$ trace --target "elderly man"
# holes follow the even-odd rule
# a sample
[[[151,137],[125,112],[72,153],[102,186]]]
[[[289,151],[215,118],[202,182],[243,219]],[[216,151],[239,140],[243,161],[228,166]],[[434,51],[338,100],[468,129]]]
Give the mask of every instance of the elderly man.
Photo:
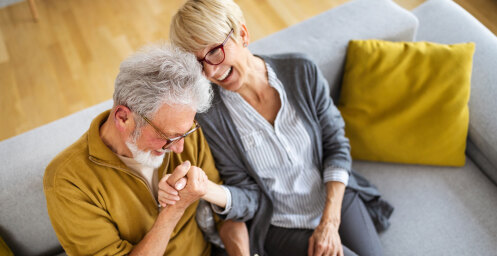
[[[194,56],[167,45],[152,45],[122,62],[115,84],[113,108],[101,114],[93,120],[88,131],[77,141],[57,156],[47,167],[44,178],[44,187],[49,215],[58,238],[66,252],[71,255],[211,255],[211,246],[204,238],[195,218],[199,197],[223,208],[229,199],[223,188],[219,186],[221,182],[203,133],[194,119],[195,114],[206,110],[209,106],[212,95],[209,83],[202,77],[200,65]],[[172,193],[177,193],[178,200],[161,208],[158,196],[158,189],[171,189],[176,188]],[[234,225],[228,228],[220,223],[221,229],[232,239],[240,237],[246,240],[244,226]],[[238,241],[236,247],[245,246],[248,252],[248,241],[242,242]],[[230,248],[230,240],[224,243]]]

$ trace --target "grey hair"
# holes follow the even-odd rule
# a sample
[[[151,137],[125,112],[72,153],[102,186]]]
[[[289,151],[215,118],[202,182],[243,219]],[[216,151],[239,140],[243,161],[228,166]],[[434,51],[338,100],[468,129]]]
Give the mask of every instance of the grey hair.
[[[163,42],[146,46],[123,61],[120,66],[120,70],[115,81],[115,88],[113,98],[114,102],[114,106],[121,105],[128,107],[131,111],[151,119],[153,116],[163,104],[173,105],[177,104],[190,106],[199,113],[206,111],[210,106],[212,95],[212,89],[210,84],[206,78],[202,75],[202,67],[193,54],[184,51],[179,48],[168,43]],[[140,128],[144,123],[144,120],[138,117],[135,121]]]

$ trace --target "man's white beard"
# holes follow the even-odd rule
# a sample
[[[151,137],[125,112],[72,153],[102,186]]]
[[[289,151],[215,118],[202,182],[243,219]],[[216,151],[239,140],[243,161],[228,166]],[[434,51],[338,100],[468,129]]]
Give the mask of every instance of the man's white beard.
[[[126,141],[126,144],[131,152],[134,160],[141,164],[155,169],[160,167],[163,161],[164,157],[164,155],[160,155],[160,156],[153,155],[151,151],[143,151],[139,149],[138,148],[135,140],[129,139],[131,140]],[[170,152],[170,150],[164,150],[165,153]],[[163,151],[162,149],[159,151]]]

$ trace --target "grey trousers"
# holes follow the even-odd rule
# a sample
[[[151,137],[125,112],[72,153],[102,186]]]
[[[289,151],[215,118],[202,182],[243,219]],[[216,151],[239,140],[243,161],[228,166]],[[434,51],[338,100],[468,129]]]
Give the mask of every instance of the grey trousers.
[[[339,228],[339,233],[342,243],[345,256],[352,255],[370,256],[383,255],[381,243],[372,221],[366,209],[364,204],[359,197],[357,193],[347,188],[344,194],[341,216],[341,224]],[[265,249],[269,256],[307,255],[308,249],[308,241],[314,230],[306,229],[292,229],[273,226],[271,225],[268,231],[265,243]]]

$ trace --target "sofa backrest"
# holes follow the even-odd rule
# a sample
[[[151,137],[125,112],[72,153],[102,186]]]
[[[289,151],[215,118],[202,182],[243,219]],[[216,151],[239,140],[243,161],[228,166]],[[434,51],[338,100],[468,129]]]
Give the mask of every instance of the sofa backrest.
[[[273,34],[255,42],[248,47],[254,54],[270,54],[292,52],[301,52],[306,54],[318,64],[323,74],[330,84],[331,95],[336,103],[338,98],[348,42],[352,39],[380,39],[394,41],[413,41],[417,28],[418,22],[415,16],[390,0],[355,0],[347,3]]]
[[[55,253],[62,251],[51,225],[47,212],[42,180],[45,167],[58,153],[78,139],[88,128],[92,119],[100,113],[112,107],[112,100],[105,102],[7,140],[0,142],[0,164],[2,169],[0,177],[0,234],[16,255],[35,255]],[[332,91],[336,98],[347,46],[349,39],[363,39],[374,38],[397,41],[402,40],[412,40],[417,27],[417,20],[413,15],[398,6],[392,0],[356,0],[345,4],[251,44],[250,49],[259,54],[267,54],[287,52],[304,52],[317,62],[330,84]]]
[[[43,188],[43,177],[46,166],[57,154],[77,140],[89,127],[91,120],[103,111],[112,107],[112,101],[109,100],[48,124],[12,138],[0,142],[0,163],[1,167],[0,184],[0,235],[16,255],[31,255],[52,254],[62,251],[48,216]]]
[[[416,38],[417,41],[429,41],[448,44],[474,41],[476,47],[473,60],[473,68],[471,82],[471,89],[469,105],[470,117],[468,136],[467,154],[480,168],[488,176],[497,184],[497,73],[495,69],[497,65],[497,37],[474,17],[453,1],[447,0],[431,0],[412,11],[418,17],[420,24]]]

